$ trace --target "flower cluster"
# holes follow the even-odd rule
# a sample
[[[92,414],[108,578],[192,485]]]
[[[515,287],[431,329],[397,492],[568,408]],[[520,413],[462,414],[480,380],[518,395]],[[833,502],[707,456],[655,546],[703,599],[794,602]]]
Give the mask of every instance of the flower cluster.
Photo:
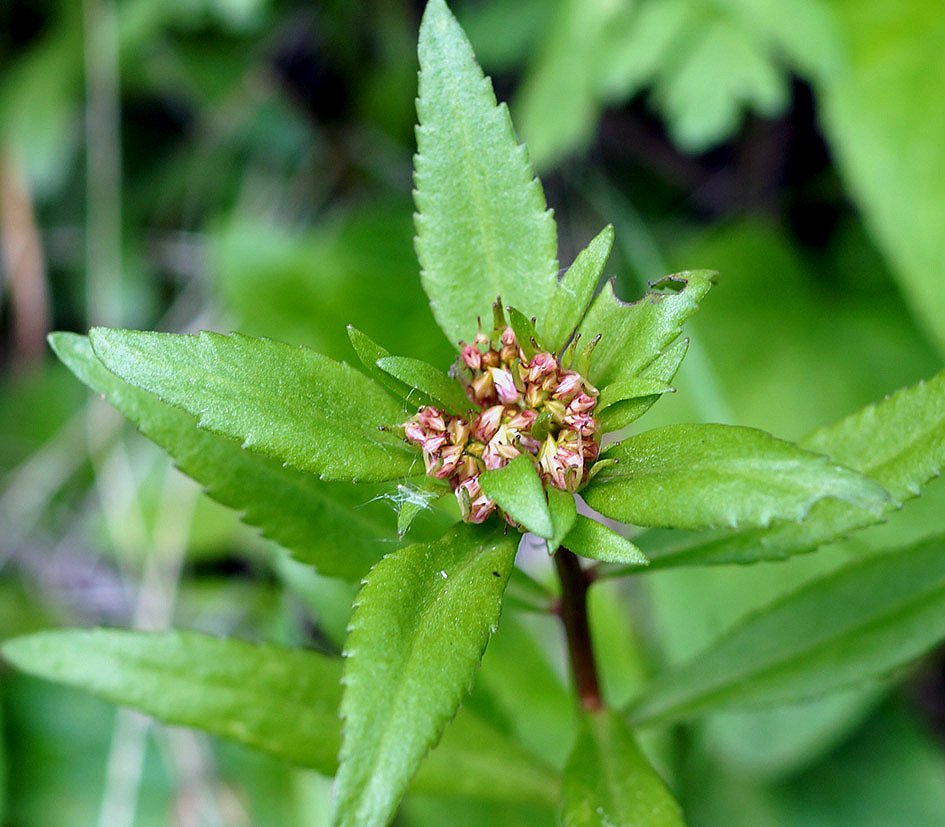
[[[420,446],[428,476],[448,480],[456,495],[465,522],[482,523],[496,510],[496,504],[483,493],[478,480],[481,471],[501,468],[521,453],[532,456],[542,481],[573,493],[587,480],[589,464],[597,458],[600,448],[600,426],[593,414],[599,393],[578,372],[564,368],[554,354],[533,348],[530,358],[520,344],[511,326],[496,329],[493,340],[480,331],[473,344],[463,344],[455,375],[463,382],[472,407],[465,416],[450,415],[430,405],[422,408],[404,424],[406,439]]]

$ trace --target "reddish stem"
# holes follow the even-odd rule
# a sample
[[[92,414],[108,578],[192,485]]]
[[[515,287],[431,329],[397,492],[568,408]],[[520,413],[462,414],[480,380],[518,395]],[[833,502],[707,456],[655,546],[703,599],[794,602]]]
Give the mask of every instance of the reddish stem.
[[[560,546],[554,556],[555,562],[562,587],[562,593],[558,612],[564,627],[571,668],[579,701],[585,710],[600,710],[603,705],[596,668],[588,620],[586,596],[592,578],[581,567],[577,557],[567,548]]]

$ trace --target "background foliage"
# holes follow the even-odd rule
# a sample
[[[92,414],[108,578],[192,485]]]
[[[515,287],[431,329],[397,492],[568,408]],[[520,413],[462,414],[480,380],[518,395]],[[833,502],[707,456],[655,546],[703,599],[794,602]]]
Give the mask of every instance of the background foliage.
[[[43,338],[47,331],[110,324],[170,330],[231,329],[300,344],[353,363],[346,324],[399,351],[444,365],[450,354],[423,297],[411,238],[418,3],[237,0],[13,2],[0,8],[0,224],[3,284],[0,312],[0,633],[5,637],[61,625],[173,626],[337,653],[350,610],[353,587],[305,569],[205,497],[51,358]],[[693,340],[672,394],[643,421],[644,427],[712,421],[760,427],[792,440],[940,369],[945,348],[945,51],[945,7],[936,0],[815,0],[786,4],[765,0],[458,0],[453,6],[531,150],[560,230],[562,267],[609,221],[617,233],[609,268],[624,298],[673,269],[708,266],[723,275],[688,331]],[[814,702],[712,714],[685,727],[644,729],[643,745],[696,825],[945,824],[945,677],[939,653],[901,682],[843,689]],[[327,778],[199,733],[172,729],[5,668],[0,675],[4,819],[11,825],[184,823],[321,825],[327,811]],[[702,649],[750,611],[869,550],[905,545],[945,529],[945,486],[938,481],[882,524],[806,557],[743,568],[672,568],[594,589],[592,610],[608,697],[624,702],[656,664],[673,664]],[[468,704],[499,722],[511,745],[561,767],[578,728],[567,692],[558,630],[550,620],[507,610]],[[541,767],[519,811],[477,797],[461,802],[469,824],[548,823]],[[436,825],[457,807],[433,780],[408,797],[403,824]],[[367,561],[376,523],[395,529],[393,508],[368,496],[360,503]]]

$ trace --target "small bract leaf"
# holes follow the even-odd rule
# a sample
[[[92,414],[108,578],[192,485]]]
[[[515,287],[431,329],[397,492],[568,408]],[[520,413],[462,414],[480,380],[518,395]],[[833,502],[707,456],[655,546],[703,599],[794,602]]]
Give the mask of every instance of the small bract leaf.
[[[579,514],[577,519],[562,543],[569,549],[580,556],[611,563],[624,563],[636,565],[648,565],[649,561],[643,552],[629,540],[597,521]]]
[[[538,337],[533,322],[517,309],[510,306],[506,308],[509,314],[509,323],[512,328],[518,342],[525,355],[529,360],[540,349],[545,349]]]
[[[405,400],[413,393],[412,403],[418,406],[424,404],[429,404],[433,401],[413,389],[407,384],[395,378],[390,374],[380,369],[377,363],[379,359],[390,356],[389,352],[361,331],[349,324],[347,330],[351,344],[369,375],[376,382],[389,390],[400,399]]]
[[[571,529],[577,517],[575,498],[572,493],[549,485],[546,491],[549,511],[551,517],[554,530],[553,536],[549,539],[547,545],[550,553],[554,553]]]
[[[579,729],[578,737],[567,763],[562,780],[562,806],[561,823],[566,827],[611,827],[615,825],[638,825],[648,827],[684,827],[680,806],[674,800],[660,777],[642,753],[632,733],[618,716],[610,710],[584,713]]]
[[[612,225],[607,225],[577,257],[558,284],[542,327],[542,335],[551,350],[560,353],[578,326],[592,298],[613,244],[614,230]]]
[[[345,649],[344,692],[342,703],[343,741],[335,790],[334,825],[356,827],[380,827],[388,822],[423,756],[438,739],[468,690],[488,639],[498,622],[502,595],[513,566],[519,538],[516,532],[506,537],[495,527],[460,524],[437,542],[406,547],[383,558],[371,571],[358,597]]]
[[[591,507],[610,518],[642,526],[695,529],[719,526],[765,526],[775,519],[804,519],[813,504],[829,496],[878,513],[889,499],[879,484],[856,472],[830,463],[826,457],[808,452],[757,429],[718,425],[679,425],[655,429],[630,437],[606,452],[619,463],[602,470],[581,493]]]
[[[674,720],[695,715],[709,709],[792,703],[882,676],[922,655],[945,638],[945,537],[940,536],[900,550],[860,560],[810,583],[740,622],[714,645],[693,660],[658,676],[630,706],[630,716],[637,723]]]
[[[432,398],[437,406],[452,413],[465,414],[472,406],[464,390],[460,384],[433,366],[421,360],[400,356],[385,356],[377,360],[377,367],[408,385],[412,389],[416,389]]]
[[[626,426],[641,416],[660,399],[659,393],[654,395],[632,398],[612,403],[599,414],[602,432],[610,432]],[[640,372],[638,379],[650,382],[658,382],[667,387],[677,372],[688,350],[689,342],[688,338],[671,346]],[[610,385],[604,391],[610,391]]]
[[[422,268],[421,277],[437,321],[452,344],[475,337],[477,316],[491,319],[491,305],[497,295],[529,317],[543,318],[556,285],[556,236],[554,222],[524,149],[516,141],[506,106],[497,106],[490,82],[483,76],[465,36],[443,0],[430,0],[423,17],[419,38],[418,150],[415,160],[417,250]]]
[[[385,481],[411,474],[418,457],[395,435],[378,429],[404,422],[404,410],[388,393],[355,369],[317,353],[270,340],[203,332],[197,336],[96,328],[89,333],[94,352],[106,367],[125,381],[150,392],[198,417],[199,426],[239,441],[246,448],[332,480]]]
[[[530,456],[521,453],[505,466],[498,469],[481,473],[479,479],[483,492],[514,520],[530,531],[546,539],[552,538],[555,532],[541,480]]]
[[[314,475],[287,467],[273,459],[241,449],[239,443],[196,427],[195,418],[178,408],[162,403],[156,396],[121,380],[96,358],[86,337],[70,333],[54,333],[48,338],[54,351],[74,374],[141,429],[142,433],[170,454],[179,469],[205,487],[206,493],[218,502],[243,512],[242,519],[325,575],[359,581],[383,554],[385,541],[391,537],[392,527],[389,507],[382,502],[385,490],[376,486],[321,482]]]
[[[611,382],[636,376],[665,350],[681,333],[683,324],[696,310],[718,275],[713,271],[695,270],[668,276],[653,284],[654,289],[632,304],[626,304],[617,299],[613,290],[613,282],[608,282],[591,305],[579,328],[583,339],[588,341],[599,335],[601,339],[593,354],[589,378],[602,391]]]

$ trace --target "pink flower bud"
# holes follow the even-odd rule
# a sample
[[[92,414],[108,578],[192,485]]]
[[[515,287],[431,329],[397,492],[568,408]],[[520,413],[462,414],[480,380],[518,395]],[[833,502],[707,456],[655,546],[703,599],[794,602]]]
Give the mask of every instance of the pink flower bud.
[[[499,368],[491,368],[491,373],[499,399],[506,404],[516,404],[519,400],[519,393],[515,385],[512,375],[509,371]]]
[[[506,326],[501,333],[501,341],[504,346],[517,346],[517,340],[513,328],[509,326]]]
[[[495,434],[499,427],[505,408],[501,405],[495,405],[480,412],[473,426],[473,435],[475,439],[481,442],[489,442]]]
[[[471,370],[480,370],[482,361],[482,354],[476,346],[472,345],[466,345],[462,348],[461,355],[464,362]]]
[[[553,391],[553,397],[560,399],[570,397],[582,390],[583,381],[580,375],[574,372],[567,372],[558,382],[556,387]]]
[[[535,354],[528,366],[527,380],[531,382],[534,382],[557,371],[558,364],[554,357],[549,353],[543,351]]]
[[[506,423],[508,428],[522,431],[529,430],[536,420],[538,415],[537,411],[532,408],[527,408],[518,412]]]
[[[597,400],[594,398],[584,393],[580,393],[567,405],[567,410],[569,414],[580,414],[591,410],[596,406]]]
[[[441,451],[440,455],[441,461],[441,465],[435,469],[432,475],[436,478],[441,479],[445,479],[449,477],[456,468],[462,456],[462,446],[448,446]]]
[[[414,442],[421,443],[426,439],[427,433],[423,427],[414,419],[410,419],[405,425],[405,434],[406,438]]]
[[[443,416],[443,412],[431,406],[426,406],[417,413],[417,418],[421,425],[426,428],[441,431],[445,431],[445,424]]]

